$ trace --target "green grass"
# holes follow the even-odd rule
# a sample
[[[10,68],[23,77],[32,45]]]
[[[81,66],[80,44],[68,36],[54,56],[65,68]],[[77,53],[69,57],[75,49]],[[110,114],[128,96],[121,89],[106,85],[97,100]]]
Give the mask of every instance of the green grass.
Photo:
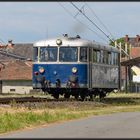
[[[102,103],[98,102],[98,99],[95,100],[95,102],[86,102],[88,101],[82,102],[60,102],[56,103],[52,102],[40,103],[41,104],[36,107],[32,107],[29,103],[29,106],[23,107],[17,105],[19,104],[13,103],[12,107],[3,108],[5,107],[0,107],[0,133],[3,133],[12,131],[40,125],[45,124],[70,120],[74,119],[78,119],[95,115],[101,115],[114,113],[123,112],[131,112],[140,111],[140,94],[132,94],[116,93],[118,94],[111,93],[104,99]]]
[[[79,110],[75,109],[56,109],[52,110],[48,109],[43,110],[40,112],[39,113],[33,110],[29,111],[30,110],[27,110],[23,112],[16,112],[14,113],[10,112],[6,112],[0,115],[0,133],[8,132],[11,131],[25,128],[43,124],[46,123],[50,123],[63,121],[75,119],[79,119],[85,117],[87,117],[93,115],[99,115],[115,113],[120,112],[136,111],[140,111],[140,105],[138,106],[134,105],[136,106],[129,106],[125,107],[119,106],[113,107],[109,106],[105,107],[95,107],[94,109],[90,109],[82,110],[84,109]]]
[[[61,111],[53,113],[50,113],[46,111],[44,111],[41,113],[28,112],[25,111],[25,112],[11,113],[7,112],[1,115],[0,116],[0,133],[2,133],[11,131],[16,130],[27,127],[32,127],[30,126],[37,125],[46,123],[50,123],[58,121],[67,120],[76,119],[81,117],[83,116],[82,114],[84,113],[67,113],[61,110]]]

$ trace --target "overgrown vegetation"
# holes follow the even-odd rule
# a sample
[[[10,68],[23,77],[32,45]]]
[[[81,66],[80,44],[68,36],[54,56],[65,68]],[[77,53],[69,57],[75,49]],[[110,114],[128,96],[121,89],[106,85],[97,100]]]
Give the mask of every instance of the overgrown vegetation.
[[[125,49],[125,42],[123,38],[120,38],[115,40],[118,46],[121,42],[121,46],[124,51]],[[115,43],[110,40],[109,46],[110,45],[114,47],[115,45]],[[128,55],[130,52],[130,46],[128,46],[127,49]],[[122,57],[125,57],[125,55],[122,51],[122,55],[121,53]]]

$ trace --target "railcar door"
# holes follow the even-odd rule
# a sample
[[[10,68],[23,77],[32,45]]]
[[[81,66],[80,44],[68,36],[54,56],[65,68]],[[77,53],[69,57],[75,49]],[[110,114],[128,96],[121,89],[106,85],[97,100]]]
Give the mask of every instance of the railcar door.
[[[92,87],[92,55],[93,51],[91,47],[89,47],[88,52],[88,88],[91,89]]]

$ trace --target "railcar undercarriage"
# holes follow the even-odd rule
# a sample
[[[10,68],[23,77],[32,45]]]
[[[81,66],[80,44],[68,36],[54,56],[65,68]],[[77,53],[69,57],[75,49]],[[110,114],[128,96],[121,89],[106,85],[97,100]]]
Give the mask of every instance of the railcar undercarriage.
[[[106,97],[107,93],[111,92],[115,89],[97,89],[99,88],[95,89],[97,88],[92,89],[84,88],[48,88],[46,89],[42,88],[42,91],[51,95],[56,99],[59,99],[60,94],[62,97],[63,95],[65,99],[69,99],[72,95],[76,100],[86,101],[85,100],[89,98],[90,101],[92,101],[97,97],[99,97],[100,101],[104,99]]]

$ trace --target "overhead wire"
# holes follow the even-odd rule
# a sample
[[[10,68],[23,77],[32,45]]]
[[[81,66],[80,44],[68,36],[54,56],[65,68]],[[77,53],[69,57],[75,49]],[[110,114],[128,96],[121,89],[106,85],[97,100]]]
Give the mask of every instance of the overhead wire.
[[[82,13],[83,16],[87,19],[99,30],[111,41],[115,43],[114,39],[112,39],[108,36],[110,35],[108,35],[101,29],[100,28],[97,24],[92,21],[86,14],[82,12],[82,10],[77,7],[73,2],[70,2],[73,6],[74,7],[81,13]],[[121,48],[121,50],[129,57],[131,56]],[[121,46],[117,45],[118,48],[120,48],[120,47]]]
[[[104,38],[96,32],[89,27],[87,27],[89,26],[85,24],[78,19],[74,16],[72,15],[70,11],[65,8],[60,2],[57,3],[71,16],[76,20],[83,25],[89,30],[95,34],[100,38],[106,42],[107,42],[105,38]]]
[[[87,7],[89,8],[92,13],[97,19],[100,23],[106,30],[108,33],[109,31],[109,33],[113,39],[114,37],[112,33],[111,33],[107,27],[100,19],[92,8],[85,2],[84,2]]]
[[[90,22],[96,26],[96,28],[98,28],[106,37],[110,39],[109,35],[106,34],[103,30],[99,28],[97,24],[92,21],[86,14],[81,11],[81,9],[80,9],[72,2],[70,2],[75,8],[87,18]]]

